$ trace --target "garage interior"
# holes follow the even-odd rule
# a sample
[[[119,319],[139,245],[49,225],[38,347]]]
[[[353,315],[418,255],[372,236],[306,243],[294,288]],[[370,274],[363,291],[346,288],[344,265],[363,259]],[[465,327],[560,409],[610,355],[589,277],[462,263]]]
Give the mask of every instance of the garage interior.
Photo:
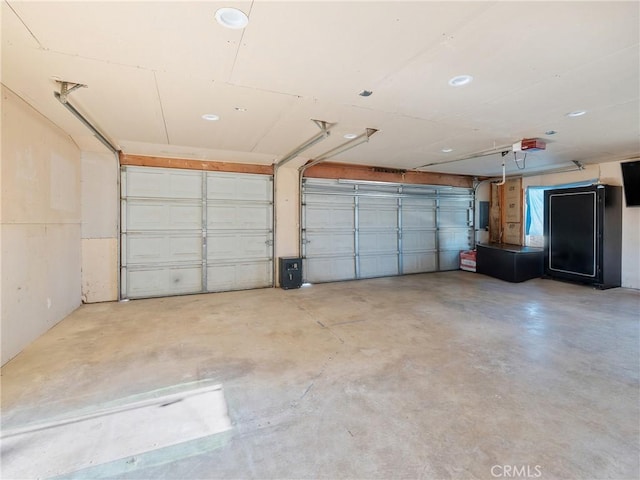
[[[40,2],[4,0],[1,7],[2,159],[1,231],[2,477],[9,478],[636,478],[640,477],[640,216],[623,169],[640,161],[640,4],[636,2],[277,2],[273,1],[195,2]],[[613,272],[614,282],[572,282],[551,274],[549,215],[535,200],[565,188],[598,188],[611,185],[619,224],[606,221],[593,246],[616,229],[617,257],[605,256],[597,271]],[[461,254],[488,245],[539,255],[541,271],[509,282],[491,270],[461,270]],[[292,271],[301,281],[287,288]]]

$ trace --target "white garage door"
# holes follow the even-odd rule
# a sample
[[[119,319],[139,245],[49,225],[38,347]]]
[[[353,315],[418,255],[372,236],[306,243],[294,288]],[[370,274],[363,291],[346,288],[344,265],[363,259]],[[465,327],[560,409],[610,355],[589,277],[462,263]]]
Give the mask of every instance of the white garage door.
[[[121,289],[123,298],[139,298],[266,287],[272,285],[272,177],[268,175],[242,174],[127,166],[122,169]]]
[[[351,279],[356,278],[355,263],[355,237],[354,199],[351,193],[352,188],[340,185],[330,186],[325,190],[320,190],[318,194],[309,189],[309,184],[305,183],[304,208],[304,254],[308,260],[303,261],[303,276],[316,282]]]
[[[458,269],[458,251],[470,249],[472,240],[472,226],[473,190],[464,188],[387,184],[372,184],[323,179],[303,179],[303,272],[307,282],[322,282]]]

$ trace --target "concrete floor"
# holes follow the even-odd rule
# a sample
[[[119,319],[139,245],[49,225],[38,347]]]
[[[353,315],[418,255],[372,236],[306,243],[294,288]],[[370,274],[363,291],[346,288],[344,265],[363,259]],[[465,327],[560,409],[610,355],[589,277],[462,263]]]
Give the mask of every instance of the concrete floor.
[[[142,462],[117,478],[514,478],[639,478],[640,399],[639,380],[639,292],[625,289],[598,291],[588,287],[541,279],[515,285],[472,273],[458,271],[313,286],[291,291],[268,289],[82,306],[2,368],[2,408],[4,429],[106,405],[128,397],[197,380],[208,380],[222,384],[233,428],[199,455],[187,455],[177,448],[164,451],[162,464],[145,468]],[[109,475],[98,468],[88,476]]]

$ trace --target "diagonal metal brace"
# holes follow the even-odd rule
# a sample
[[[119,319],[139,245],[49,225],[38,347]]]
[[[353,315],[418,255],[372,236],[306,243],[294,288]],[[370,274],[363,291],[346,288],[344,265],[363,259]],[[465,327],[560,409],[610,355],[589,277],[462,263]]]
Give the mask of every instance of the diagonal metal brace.
[[[358,146],[369,141],[369,138],[376,133],[379,129],[371,128],[366,128],[364,133],[322,154],[308,163],[300,167],[301,171],[305,170],[334,156]]]
[[[330,134],[330,129],[337,124],[320,120],[312,119],[313,122],[320,128],[321,132],[317,134],[288,153],[274,164],[278,167],[282,166],[295,158],[303,152],[317,143],[327,138]]]
[[[59,98],[62,103],[65,104],[67,103],[67,96],[74,91],[80,88],[87,88],[88,86],[84,84],[77,83],[64,81],[56,80],[56,82],[60,83],[60,91]]]

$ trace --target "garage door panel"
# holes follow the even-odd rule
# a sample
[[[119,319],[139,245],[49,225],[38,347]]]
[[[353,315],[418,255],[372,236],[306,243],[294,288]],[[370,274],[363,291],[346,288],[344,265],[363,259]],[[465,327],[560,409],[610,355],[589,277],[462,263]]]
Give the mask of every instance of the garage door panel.
[[[202,173],[197,171],[185,171],[174,169],[168,169],[154,168],[153,171],[147,168],[133,167],[127,167],[127,175],[124,194],[128,197],[161,198],[169,198],[200,199],[202,196]]]
[[[144,231],[153,230],[157,231],[164,230],[197,230],[201,229],[202,216],[202,207],[201,203],[173,203],[167,201],[128,200],[127,204],[126,223],[127,231]]]
[[[398,245],[397,231],[384,231],[382,232],[368,232],[359,234],[359,250],[360,254],[373,253],[397,253]]]
[[[440,215],[438,221],[439,228],[454,227],[466,226],[470,223],[469,211],[465,210],[440,210]]]
[[[417,230],[415,231],[403,231],[402,242],[402,251],[405,252],[418,251],[437,250],[436,231],[423,231]]]
[[[354,185],[350,184],[342,183],[339,181],[327,179],[303,179],[305,195],[315,195],[324,198],[330,195],[333,196],[352,197],[354,192]]]
[[[451,251],[441,251],[439,255],[440,271],[456,270],[459,269],[459,250],[453,250]]]
[[[441,249],[446,250],[453,249],[464,250],[470,248],[472,231],[468,229],[450,229],[448,230],[440,230],[439,235],[439,245]]]
[[[355,268],[354,259],[351,255],[350,257],[344,257],[322,258],[323,257],[310,258],[304,261],[303,272],[307,278],[312,278],[314,282],[325,282],[347,280],[355,279]]]
[[[342,191],[338,194],[332,193],[332,190],[327,190],[325,194],[310,192],[307,191],[309,187],[303,187],[305,191],[304,195],[307,202],[311,205],[333,205],[337,207],[342,206],[353,206],[353,195],[352,189],[346,191]]]
[[[436,213],[434,209],[428,210],[423,210],[419,209],[414,206],[407,206],[405,201],[402,206],[402,224],[403,228],[436,228]]]
[[[364,229],[369,228],[379,228],[383,226],[386,228],[397,228],[397,206],[392,209],[385,208],[375,209],[360,207],[359,212],[359,226]]]
[[[256,202],[271,201],[272,197],[272,184],[271,177],[260,175],[256,175],[246,174],[242,175],[221,173],[207,173],[207,199],[213,200],[232,201],[243,201]]]
[[[380,195],[389,196],[396,195],[398,192],[398,186],[393,184],[376,183],[376,184],[361,183],[357,185],[358,192],[369,195],[380,196]]]
[[[311,232],[312,240],[305,242],[306,256],[323,255],[336,255],[341,256],[354,254],[353,232]]]
[[[235,290],[257,288],[268,286],[272,283],[272,266],[271,261],[265,261],[261,262],[240,263],[232,264],[218,264],[208,265],[207,270],[207,292],[213,292]]]
[[[402,200],[403,208],[406,207],[412,210],[416,210],[421,211],[434,209],[436,206],[436,200],[435,196],[433,197],[421,196],[417,194],[413,194],[416,196],[405,196]],[[406,195],[410,195],[406,188],[402,191]]]
[[[259,230],[270,230],[272,225],[271,210],[263,205],[212,205],[207,207],[207,228],[210,230],[250,230],[254,229]]]
[[[456,195],[454,196],[447,196],[441,197],[438,201],[439,207],[442,209],[448,209],[467,210],[473,208],[473,197],[469,195]]]
[[[305,224],[306,228],[311,229],[331,228],[332,229],[354,229],[354,213],[352,205],[341,205],[337,206],[332,204],[319,205],[307,206],[305,210]]]
[[[360,196],[359,201],[361,207],[366,208],[372,209],[383,208],[389,208],[394,209],[397,205],[397,196],[390,196],[374,196],[370,197],[366,196]],[[358,192],[363,193],[361,190]]]
[[[360,228],[369,228],[367,227],[379,228],[383,226],[387,228],[397,227],[398,208],[397,203],[397,199],[393,198],[373,198],[359,197],[359,224]]]
[[[182,294],[197,293],[202,291],[202,269],[201,265],[193,266],[178,266],[159,268],[128,268],[126,282],[128,295],[132,298],[138,298]]]
[[[209,235],[207,242],[207,261],[233,260],[242,261],[248,259],[269,259],[271,256],[271,246],[269,241],[265,240],[265,236],[260,234],[242,233],[231,233],[227,234]],[[242,256],[238,257],[240,251]]]
[[[163,264],[181,262],[200,262],[202,259],[202,234],[127,234],[126,239],[127,261],[128,266],[135,265]]]
[[[437,270],[437,253],[435,252],[421,253],[411,253],[403,254],[403,273],[410,274],[415,273],[432,272]]]
[[[397,255],[391,255],[378,254],[374,255],[360,255],[360,278],[369,278],[394,275],[398,275],[398,259]]]

